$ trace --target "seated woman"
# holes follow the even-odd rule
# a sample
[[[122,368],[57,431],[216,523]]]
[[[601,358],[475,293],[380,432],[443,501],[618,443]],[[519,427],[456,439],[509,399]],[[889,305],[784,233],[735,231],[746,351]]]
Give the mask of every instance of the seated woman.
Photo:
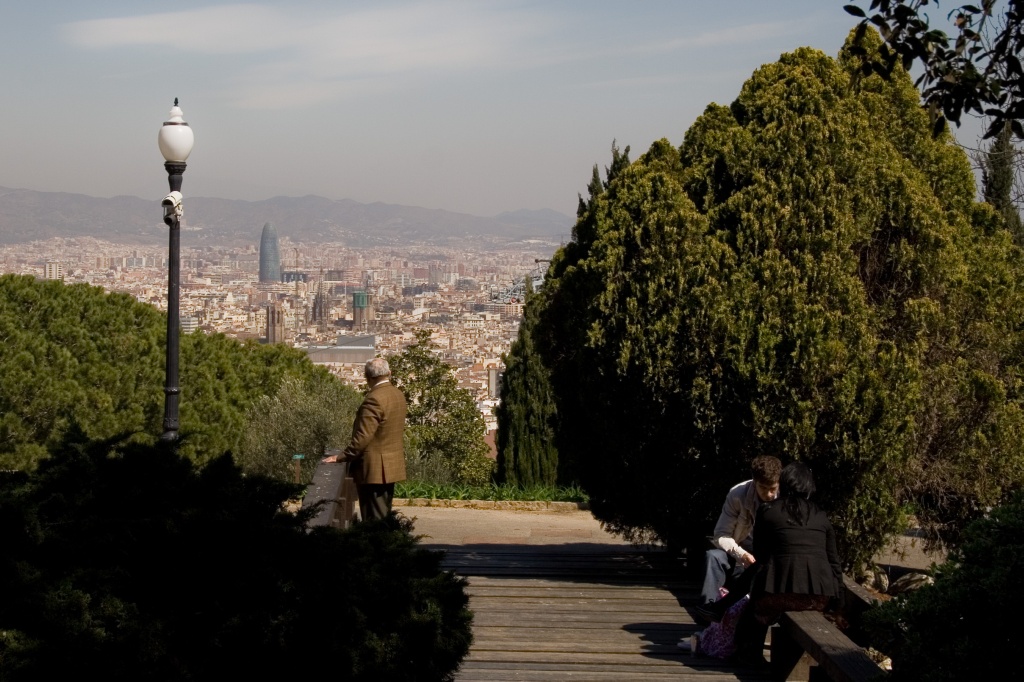
[[[754,554],[757,558],[757,572],[753,580],[749,603],[742,616],[736,630],[737,657],[744,661],[763,662],[762,649],[768,627],[786,611],[823,610],[834,600],[840,601],[843,594],[842,574],[832,526],[827,517],[809,498],[815,491],[814,479],[809,468],[801,462],[793,462],[782,469],[778,499],[761,505],[756,516],[754,538]]]

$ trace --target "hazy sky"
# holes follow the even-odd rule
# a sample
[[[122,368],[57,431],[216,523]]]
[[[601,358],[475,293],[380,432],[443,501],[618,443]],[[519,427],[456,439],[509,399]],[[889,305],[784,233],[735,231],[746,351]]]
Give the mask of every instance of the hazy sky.
[[[687,128],[709,102],[730,103],[755,68],[799,46],[810,45],[835,56],[854,21],[836,0],[657,0],[603,1],[448,0],[351,2],[336,0],[236,3],[128,0],[0,0],[0,186],[108,197],[123,194],[160,199],[168,187],[155,137],[176,96],[197,137],[182,189],[188,195],[252,200],[307,194],[431,207],[488,216],[520,208],[551,208],[571,215],[596,163],[607,165],[613,138],[635,157],[660,137],[679,145]]]

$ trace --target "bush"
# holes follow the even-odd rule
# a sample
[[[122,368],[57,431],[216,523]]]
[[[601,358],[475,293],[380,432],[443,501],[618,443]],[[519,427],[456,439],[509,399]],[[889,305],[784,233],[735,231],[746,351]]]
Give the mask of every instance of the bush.
[[[440,555],[417,547],[410,522],[393,517],[342,532],[325,527],[306,532],[307,510],[296,515],[281,511],[281,502],[296,492],[295,486],[263,477],[243,477],[227,455],[198,468],[167,447],[94,443],[63,447],[33,473],[0,474],[0,636],[0,679],[12,681],[77,677],[111,680],[281,679],[311,665],[348,680],[448,680],[469,648],[471,619],[463,580],[439,569]]]
[[[409,480],[429,482],[435,484],[446,484],[476,486],[486,486],[491,480],[496,462],[479,449],[469,452],[461,451],[458,447],[450,449],[438,448],[437,432],[424,425],[413,424],[407,426],[403,434],[407,476]]]
[[[351,438],[352,423],[362,398],[357,391],[345,385],[335,377],[326,373],[302,377],[289,376],[282,381],[275,396],[262,396],[248,412],[248,422],[235,460],[247,474],[257,474],[291,482],[295,480],[295,454],[301,454],[299,483],[309,483],[326,448],[344,448]]]
[[[994,509],[988,517],[974,522],[964,531],[964,542],[935,573],[935,583],[883,604],[865,614],[865,626],[875,647],[891,656],[893,663],[893,680],[926,680],[936,682],[976,679],[1003,679],[1013,664],[1018,617],[1024,607],[1024,585],[1020,580],[1024,565],[1024,495],[1018,494],[1007,505]]]

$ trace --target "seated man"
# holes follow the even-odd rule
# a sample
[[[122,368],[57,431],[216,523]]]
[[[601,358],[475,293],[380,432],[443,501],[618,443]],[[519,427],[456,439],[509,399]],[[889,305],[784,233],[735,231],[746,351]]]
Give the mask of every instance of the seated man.
[[[782,467],[779,459],[773,456],[763,455],[755,458],[751,465],[753,478],[736,485],[728,493],[711,539],[716,548],[706,551],[706,571],[697,609],[697,614],[706,620],[715,621],[720,620],[726,609],[745,595],[749,590],[750,578],[753,572],[744,570],[756,562],[752,553],[754,522],[757,510],[761,504],[775,499],[778,493],[780,475]],[[720,592],[723,587],[729,589],[729,596],[722,601]]]

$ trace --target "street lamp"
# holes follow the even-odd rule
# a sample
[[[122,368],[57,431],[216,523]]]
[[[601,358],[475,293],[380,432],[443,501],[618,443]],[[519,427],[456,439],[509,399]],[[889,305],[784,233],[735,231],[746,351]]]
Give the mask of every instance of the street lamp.
[[[166,356],[165,405],[162,440],[174,441],[178,438],[179,420],[179,388],[178,383],[179,329],[180,233],[180,223],[183,216],[181,187],[187,159],[192,149],[194,141],[193,131],[184,120],[176,97],[168,119],[163,124],[158,135],[159,148],[165,159],[165,168],[168,174],[170,193],[163,199],[164,221],[169,226],[168,293]]]

